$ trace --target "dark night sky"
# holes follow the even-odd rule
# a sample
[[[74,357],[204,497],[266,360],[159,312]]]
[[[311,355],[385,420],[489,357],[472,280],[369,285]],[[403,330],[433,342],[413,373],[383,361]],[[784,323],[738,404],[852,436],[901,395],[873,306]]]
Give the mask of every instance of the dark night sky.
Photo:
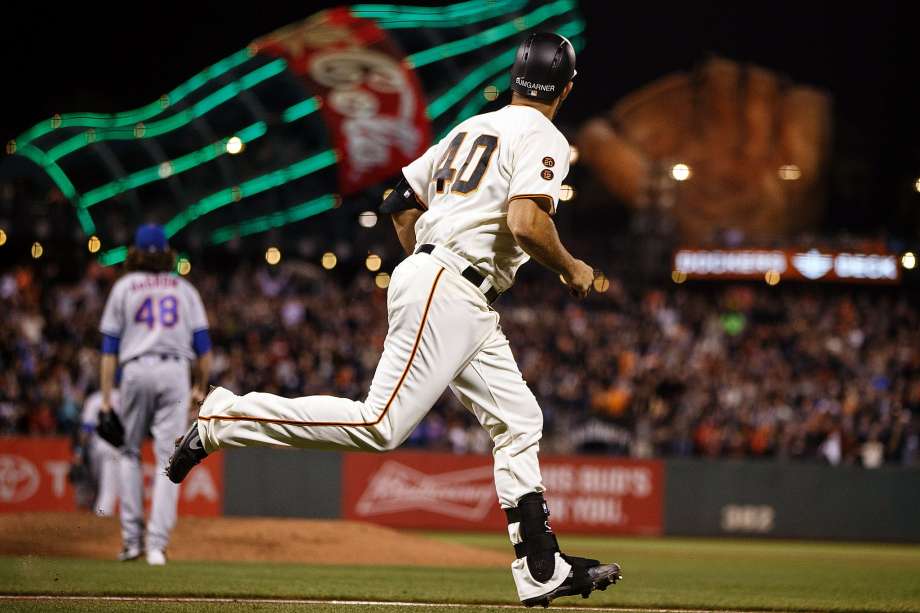
[[[872,186],[871,200],[880,212],[862,211],[869,202],[855,202],[834,222],[847,226],[891,224],[898,202],[911,198],[909,186],[920,173],[920,102],[915,85],[920,48],[913,11],[906,2],[860,2],[852,9],[840,2],[624,2],[609,0],[582,0],[582,11],[588,20],[587,47],[579,57],[579,83],[561,118],[570,124],[609,108],[616,99],[653,79],[673,71],[689,69],[710,52],[777,70],[797,81],[827,89],[834,97],[836,135],[834,164],[853,163],[865,169],[861,180]],[[4,16],[5,49],[0,60],[6,85],[0,135],[4,141],[55,112],[124,110],[145,104],[207,65],[242,47],[254,38],[340,2],[289,3],[169,2],[136,5],[118,12],[71,2],[56,8],[41,8],[31,15]],[[853,195],[831,188],[831,198],[849,198]]]

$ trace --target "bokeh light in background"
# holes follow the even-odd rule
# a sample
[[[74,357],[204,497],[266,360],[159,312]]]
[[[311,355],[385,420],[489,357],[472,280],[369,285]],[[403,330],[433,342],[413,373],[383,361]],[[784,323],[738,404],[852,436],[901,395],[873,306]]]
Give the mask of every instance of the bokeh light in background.
[[[801,170],[796,164],[788,164],[780,167],[778,173],[781,180],[789,181],[798,180],[801,176]]]
[[[499,94],[498,88],[494,85],[489,85],[484,88],[483,93],[483,97],[488,101],[493,101],[498,98]]]
[[[607,291],[610,287],[610,283],[608,279],[605,274],[599,273],[595,278],[593,283],[593,287],[595,291],[599,293],[603,293]]]
[[[568,202],[574,199],[576,194],[575,189],[571,186],[567,184],[564,184],[560,186],[559,200],[563,202]]]
[[[916,255],[912,252],[907,252],[902,255],[901,261],[903,268],[910,270],[914,269],[916,265]]]
[[[772,270],[765,273],[765,280],[768,285],[774,286],[780,283],[781,275],[778,271]]]
[[[673,166],[671,170],[671,175],[674,180],[679,181],[684,181],[690,178],[691,174],[691,170],[689,166],[683,163],[678,163]]]
[[[31,255],[33,259],[37,259],[42,257],[44,251],[41,243],[36,241],[32,244],[31,249]]]
[[[371,254],[366,257],[365,264],[367,269],[372,272],[375,272],[379,270],[382,264],[382,260],[379,255]]]
[[[0,229],[0,246],[4,245],[6,243],[7,239],[7,235],[5,231],[6,230]]]
[[[915,183],[914,186],[916,191],[919,192],[920,192],[920,178],[918,178]]]
[[[335,254],[331,252],[327,252],[322,255],[321,264],[324,269],[329,270],[334,269],[337,263],[337,258]]]
[[[96,253],[100,250],[101,246],[101,241],[97,236],[93,235],[88,239],[87,248],[90,253]]]
[[[679,284],[683,283],[687,280],[687,276],[685,272],[678,270],[674,270],[671,275],[672,281],[675,283]]]
[[[366,228],[372,228],[377,224],[378,218],[376,213],[372,211],[365,211],[361,213],[360,212],[358,220],[361,227]]]
[[[173,167],[171,162],[165,161],[160,164],[158,168],[158,173],[159,177],[164,179],[170,177],[173,173]]]
[[[237,136],[232,136],[234,137],[229,138],[226,145],[226,149],[229,154],[234,155],[239,153],[243,151],[244,145],[241,139]]]
[[[579,151],[577,147],[571,144],[570,149],[570,159],[569,161],[570,165],[576,164],[579,158]]]
[[[278,264],[281,260],[281,252],[278,248],[273,246],[268,248],[265,253],[265,259],[268,264],[273,266]]]
[[[191,264],[188,258],[180,257],[177,262],[177,271],[180,275],[185,276],[189,274],[191,270]]]
[[[14,154],[16,151],[16,142],[15,140],[11,140],[7,142],[6,147],[6,152],[9,156],[10,155]]]
[[[375,277],[375,284],[378,288],[382,289],[386,289],[389,285],[390,281],[390,275],[385,272],[379,272]]]

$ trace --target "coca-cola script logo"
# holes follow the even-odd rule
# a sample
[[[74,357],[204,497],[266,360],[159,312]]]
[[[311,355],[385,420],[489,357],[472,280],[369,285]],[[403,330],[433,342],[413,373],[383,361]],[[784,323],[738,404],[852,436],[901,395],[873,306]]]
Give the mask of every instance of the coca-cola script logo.
[[[482,521],[487,515],[491,507],[498,503],[494,487],[491,466],[486,466],[432,475],[426,474],[394,461],[386,461],[372,477],[356,506],[356,513],[361,516],[368,516],[390,513],[421,510],[470,521]]]
[[[0,502],[9,503],[17,503],[28,499],[34,495],[38,489],[40,482],[40,477],[38,469],[26,459],[16,455],[0,455]]]

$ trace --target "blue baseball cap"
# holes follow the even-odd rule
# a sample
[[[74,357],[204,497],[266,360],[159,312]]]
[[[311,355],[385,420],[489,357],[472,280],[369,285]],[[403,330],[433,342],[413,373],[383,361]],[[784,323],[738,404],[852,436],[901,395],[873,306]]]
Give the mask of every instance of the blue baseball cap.
[[[168,242],[163,227],[156,224],[144,224],[139,227],[136,232],[134,242],[135,247],[144,251],[162,251],[168,248]]]

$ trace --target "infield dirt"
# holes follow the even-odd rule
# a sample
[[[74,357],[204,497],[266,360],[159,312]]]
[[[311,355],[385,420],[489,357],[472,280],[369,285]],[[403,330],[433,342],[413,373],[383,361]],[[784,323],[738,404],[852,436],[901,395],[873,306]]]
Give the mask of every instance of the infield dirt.
[[[370,524],[346,521],[261,518],[208,518],[182,517],[172,535],[168,556],[174,560],[254,561],[293,562],[316,564],[399,565],[477,567],[508,567],[511,558],[501,553],[467,545],[439,541]],[[101,559],[113,559],[121,547],[118,519],[100,518],[86,514],[46,514],[30,513],[0,515],[0,555],[31,555]]]

